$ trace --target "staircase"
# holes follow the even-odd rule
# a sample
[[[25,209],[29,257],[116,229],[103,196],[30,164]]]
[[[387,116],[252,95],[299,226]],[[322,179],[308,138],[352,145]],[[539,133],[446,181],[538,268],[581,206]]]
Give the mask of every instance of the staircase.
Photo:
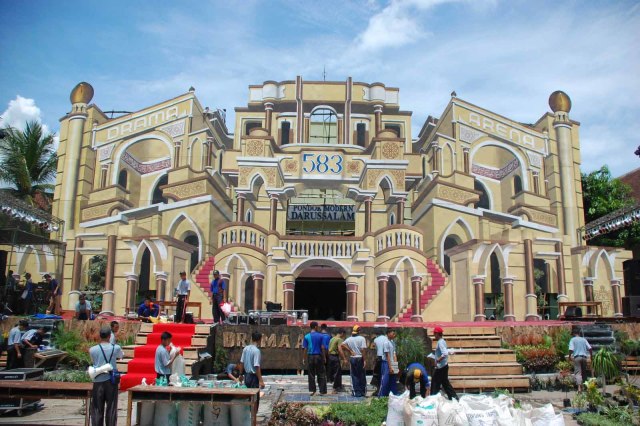
[[[118,369],[123,375],[121,381],[120,390],[122,391],[139,384],[144,377],[149,385],[155,383],[156,376],[154,363],[155,359],[155,352],[160,342],[160,336],[163,331],[169,331],[172,335],[172,343],[182,348],[182,352],[185,362],[185,375],[189,377],[193,375],[193,369],[199,365],[199,354],[206,351],[208,338],[211,331],[211,326],[204,324],[180,324],[168,323],[162,324],[143,323],[135,339],[135,345],[123,347],[124,358],[117,361]]]
[[[215,268],[215,258],[212,256],[210,256],[201,263],[195,274],[195,281],[199,288],[206,294],[207,298],[211,298],[210,283],[213,278],[212,273]],[[239,311],[235,305],[232,301],[228,301],[231,305],[231,310],[234,312]]]
[[[446,283],[446,276],[445,272],[441,271],[440,267],[430,259],[427,259],[427,271],[431,278],[430,285],[423,284],[420,296],[420,314],[442,289]],[[413,314],[413,309],[412,302],[409,302],[400,312],[398,316],[398,322],[410,322]]]
[[[523,367],[516,360],[516,356],[513,350],[501,348],[501,339],[496,333],[495,327],[473,326],[466,327],[444,327],[444,338],[449,349],[455,352],[449,356],[449,378],[456,392],[484,391],[496,389],[507,389],[513,392],[519,391],[528,392],[530,384],[529,378],[523,374]],[[432,341],[434,351],[435,350],[436,340]],[[429,329],[429,335],[433,335],[433,330]]]

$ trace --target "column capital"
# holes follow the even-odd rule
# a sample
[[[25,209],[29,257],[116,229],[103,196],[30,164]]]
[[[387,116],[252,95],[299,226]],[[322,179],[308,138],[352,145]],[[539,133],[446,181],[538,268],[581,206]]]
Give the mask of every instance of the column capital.
[[[509,277],[502,277],[501,280],[503,284],[508,285],[513,285],[516,277],[512,276],[507,276]]]
[[[226,281],[229,281],[230,279],[230,274],[225,272],[221,272],[220,274],[220,278]]]
[[[246,199],[246,194],[243,192],[236,192],[236,194],[237,198],[242,199]]]
[[[265,102],[264,105],[265,110],[273,110],[274,104],[275,103],[269,102]]]
[[[472,284],[475,285],[483,285],[485,284],[486,276],[473,276],[472,279]]]
[[[423,279],[423,277],[419,275],[416,275],[411,277],[411,281],[412,283],[417,282],[421,283]]]
[[[373,201],[374,197],[372,196],[367,196],[364,198],[364,202],[367,203],[369,203]]]
[[[372,107],[374,108],[374,113],[382,113],[383,109],[383,105],[381,104],[376,104]]]
[[[168,275],[166,272],[160,271],[155,273],[156,280],[162,280],[167,281]]]
[[[271,193],[269,194],[269,198],[270,200],[274,200],[278,201],[279,199],[279,194],[275,193]]]
[[[132,281],[137,282],[138,280],[138,275],[137,275],[133,273],[127,273],[126,276],[126,281]]]
[[[611,280],[610,281],[611,286],[621,286],[621,279],[616,278]]]
[[[593,285],[595,278],[593,277],[583,277],[582,280],[582,284],[585,286],[593,286]]]
[[[383,274],[379,275],[376,278],[378,282],[382,282],[389,281],[389,275]]]
[[[252,275],[253,280],[264,280],[265,276],[263,273],[257,272]]]

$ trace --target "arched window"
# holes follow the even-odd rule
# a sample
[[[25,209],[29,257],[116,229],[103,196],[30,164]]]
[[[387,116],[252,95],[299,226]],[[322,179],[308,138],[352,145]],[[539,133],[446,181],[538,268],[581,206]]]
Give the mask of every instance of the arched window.
[[[392,276],[387,283],[387,315],[391,318],[395,317],[397,313],[397,290],[396,279]]]
[[[152,200],[152,204],[157,204],[161,203],[168,204],[168,199],[163,196],[163,192],[161,186],[168,185],[168,176],[164,174],[158,181],[153,191]]]
[[[523,188],[522,187],[522,180],[520,176],[516,174],[513,178],[514,194],[518,194],[518,193],[522,192]]]
[[[490,257],[490,266],[491,270],[490,279],[491,291],[494,295],[501,294],[502,292],[501,274],[499,261],[496,253],[494,251]]]
[[[145,248],[141,260],[140,272],[138,278],[138,291],[136,296],[138,300],[134,301],[136,305],[140,303],[140,301],[146,297],[151,297],[154,292],[150,290],[151,264],[151,253],[149,248]]]
[[[422,177],[425,178],[427,173],[426,174],[427,169],[426,162],[426,158],[424,155],[422,158]]]
[[[391,213],[389,217],[389,225],[394,225],[395,223],[395,214],[393,213]]]
[[[445,252],[448,250],[460,244],[460,240],[455,236],[451,235],[446,237],[443,248]],[[444,256],[444,264],[443,266],[447,274],[451,275],[451,268],[450,257],[445,253]]]
[[[252,212],[250,209],[248,209],[245,215],[245,221],[248,222],[252,222],[253,217]]]
[[[192,273],[197,266],[199,262],[200,258],[199,247],[199,240],[197,236],[192,234],[184,238],[184,242],[194,247],[195,250],[191,252],[190,261],[190,270]]]
[[[309,143],[326,144],[337,144],[337,115],[332,109],[326,108],[318,108],[310,115]]]
[[[475,204],[475,208],[481,208],[489,210],[490,208],[490,200],[486,189],[484,185],[477,180],[474,183],[474,190],[481,192],[479,201]]]
[[[244,301],[244,311],[247,312],[254,309],[254,289],[255,285],[254,281],[252,277],[248,277],[245,284]]]
[[[220,151],[219,156],[218,172],[221,174],[222,167],[223,163],[223,151]]]
[[[127,187],[128,173],[126,169],[121,169],[118,175],[118,185],[126,189]]]

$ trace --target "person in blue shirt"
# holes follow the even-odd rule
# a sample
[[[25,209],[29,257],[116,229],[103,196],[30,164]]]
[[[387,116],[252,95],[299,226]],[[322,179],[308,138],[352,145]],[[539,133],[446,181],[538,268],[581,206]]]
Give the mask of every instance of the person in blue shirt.
[[[424,399],[429,393],[430,384],[428,374],[425,367],[419,363],[411,363],[406,370],[405,386],[410,392],[410,399],[416,398],[416,384],[419,383],[420,395]]]
[[[442,387],[450,400],[454,399],[458,400],[459,399],[448,378],[448,371],[449,367],[448,362],[449,353],[446,342],[443,337],[443,329],[437,325],[433,331],[436,343],[435,356],[436,365],[432,380],[431,395],[437,395]]]
[[[33,281],[32,283],[31,274],[27,272],[24,276],[26,281],[22,299],[24,303],[24,315],[31,315],[32,313],[34,290]]]
[[[323,337],[323,343],[325,347],[326,351],[325,368],[328,364],[329,360],[329,356],[328,351],[330,342],[332,337],[330,333],[328,332],[328,328],[327,324],[324,323],[320,325],[320,333]]]
[[[226,317],[220,306],[225,301],[226,291],[226,284],[224,280],[220,278],[219,270],[213,270],[213,279],[210,284],[211,299],[212,307],[212,312],[214,320],[214,323],[220,323],[225,321]]]
[[[328,348],[324,343],[325,339],[323,334],[317,332],[318,323],[314,321],[310,324],[311,331],[304,336],[303,345],[304,354],[308,368],[308,377],[309,391],[312,397],[316,392],[316,376],[320,395],[325,395],[327,391],[325,361],[327,357],[326,353]]]
[[[159,305],[155,304],[148,298],[146,298],[143,303],[139,307],[137,313],[140,318],[144,321],[146,318],[147,322],[149,317],[158,317],[159,311]]]
[[[173,347],[171,346],[172,337],[171,333],[164,331],[161,335],[161,343],[156,349],[154,366],[156,374],[156,378],[159,379],[163,377],[168,381],[171,374],[171,367],[174,361],[179,354],[179,350],[172,352]]]
[[[61,310],[60,297],[62,294],[62,290],[59,284],[56,279],[52,278],[51,274],[45,274],[43,277],[49,286],[50,303],[48,309],[49,313],[53,315],[57,315],[61,314]]]
[[[20,368],[24,366],[24,361],[22,352],[23,348],[22,341],[22,337],[25,331],[28,326],[28,322],[25,320],[20,320],[18,324],[10,330],[7,343],[7,369]]]

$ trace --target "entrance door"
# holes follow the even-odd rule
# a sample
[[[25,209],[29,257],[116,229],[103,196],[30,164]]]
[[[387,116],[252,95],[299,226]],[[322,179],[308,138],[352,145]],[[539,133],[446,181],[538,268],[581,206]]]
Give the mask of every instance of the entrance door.
[[[344,279],[326,278],[298,278],[295,285],[294,302],[295,309],[306,309],[309,313],[309,319],[322,321],[327,320],[341,320],[346,319],[346,282]]]

